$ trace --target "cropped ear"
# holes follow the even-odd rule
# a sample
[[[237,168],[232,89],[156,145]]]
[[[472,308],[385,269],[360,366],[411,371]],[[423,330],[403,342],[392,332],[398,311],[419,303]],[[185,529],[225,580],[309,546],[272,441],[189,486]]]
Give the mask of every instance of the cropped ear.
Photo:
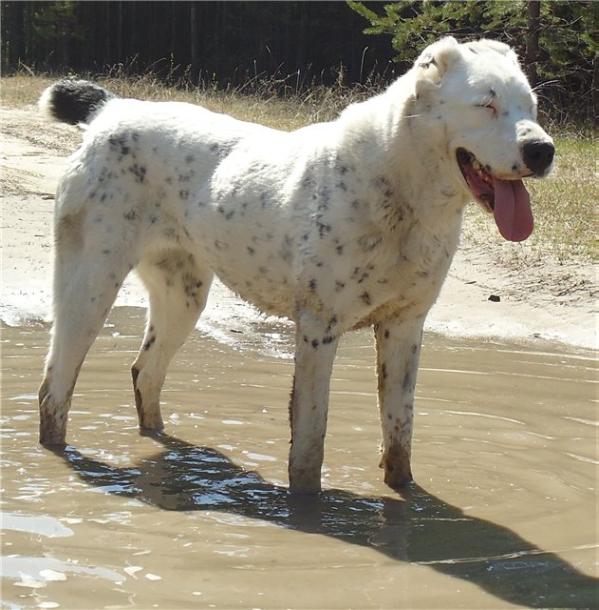
[[[417,71],[416,90],[417,95],[423,91],[439,84],[444,75],[450,68],[453,63],[461,58],[460,46],[456,39],[452,37],[445,37],[430,45],[423,51],[416,61],[414,65]]]
[[[491,51],[498,53],[507,57],[513,61],[517,65],[519,65],[518,57],[512,48],[507,44],[491,39],[481,39],[464,44],[464,46],[470,51],[475,54]]]

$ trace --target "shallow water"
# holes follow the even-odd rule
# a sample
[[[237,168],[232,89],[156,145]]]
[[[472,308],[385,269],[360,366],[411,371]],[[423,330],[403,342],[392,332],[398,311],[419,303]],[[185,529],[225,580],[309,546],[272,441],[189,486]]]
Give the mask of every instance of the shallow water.
[[[292,372],[291,351],[291,328],[258,322],[227,345],[201,332],[194,332],[172,365],[162,399],[167,433],[157,438],[139,437],[128,370],[141,339],[143,316],[139,309],[117,308],[85,362],[73,401],[66,452],[55,454],[37,446],[37,388],[48,339],[46,326],[2,329],[3,608],[427,608],[598,607],[596,484],[597,469],[596,363],[588,352],[453,340],[427,334],[417,392],[413,470],[418,484],[400,496],[384,486],[377,464],[379,436],[371,335],[367,331],[348,335],[341,346],[334,373],[324,475],[324,493],[312,500],[291,498],[285,490],[288,443],[287,405]],[[261,331],[270,332],[274,349],[265,351]]]

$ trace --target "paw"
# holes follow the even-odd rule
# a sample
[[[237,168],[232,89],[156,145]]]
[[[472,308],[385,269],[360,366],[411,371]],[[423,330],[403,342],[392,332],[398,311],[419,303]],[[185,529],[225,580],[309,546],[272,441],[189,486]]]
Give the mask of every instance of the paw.
[[[401,470],[397,469],[385,470],[384,481],[386,485],[395,490],[404,488],[410,484],[413,480],[413,478],[409,464],[407,468]]]
[[[398,445],[394,445],[388,449],[387,453],[383,455],[380,466],[385,470],[384,481],[386,485],[393,489],[400,489],[405,487],[414,480],[411,470],[410,457],[406,450]]]
[[[46,394],[40,404],[40,417],[39,440],[40,444],[47,447],[56,448],[60,448],[65,446],[68,405],[62,409],[57,409],[53,402],[51,395]]]
[[[289,492],[296,495],[305,495],[318,494],[321,490],[321,483],[320,468],[316,471],[305,468],[291,469],[290,467],[289,472]]]
[[[164,425],[161,417],[159,415],[158,418],[143,418],[140,423],[139,430],[140,435],[145,436],[153,436],[160,433],[164,430]]]

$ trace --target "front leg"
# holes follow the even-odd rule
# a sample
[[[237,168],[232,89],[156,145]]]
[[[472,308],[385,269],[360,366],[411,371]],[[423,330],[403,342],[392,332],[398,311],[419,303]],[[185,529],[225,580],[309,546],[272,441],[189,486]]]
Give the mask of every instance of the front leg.
[[[404,486],[412,480],[412,475],[410,462],[413,425],[413,405],[424,318],[420,318],[401,323],[392,320],[375,325],[375,330],[377,357],[378,392],[383,441],[382,445],[383,451],[381,466],[385,469],[384,482],[392,488]]]
[[[321,470],[324,454],[324,442],[326,430],[330,380],[338,339],[331,330],[331,324],[312,314],[304,314],[298,318],[296,333],[295,372],[290,404],[291,442],[289,461],[289,473],[290,491],[296,493],[318,493],[321,488]]]

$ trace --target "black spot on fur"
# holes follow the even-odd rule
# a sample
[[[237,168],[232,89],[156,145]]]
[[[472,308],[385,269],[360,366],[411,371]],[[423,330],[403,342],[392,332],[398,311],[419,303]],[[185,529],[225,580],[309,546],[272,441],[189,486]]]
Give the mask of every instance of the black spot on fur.
[[[153,344],[155,342],[156,338],[155,336],[152,336],[144,345],[143,349],[146,351],[150,349],[150,348]]]
[[[126,220],[132,221],[136,219],[137,218],[137,214],[135,210],[128,210],[130,211],[124,213],[123,216]]]
[[[387,328],[384,332],[384,336],[385,338],[389,338],[390,336],[390,332]]]
[[[109,137],[109,142],[111,149],[119,153],[121,157],[118,161],[121,161],[123,157],[130,153],[130,148],[127,144],[128,138],[126,132],[121,134],[115,134]]]
[[[131,172],[135,177],[136,182],[143,183],[145,179],[146,171],[146,166],[141,166],[137,164],[133,164],[133,165],[129,167],[129,172]]]
[[[369,293],[365,291],[360,295],[359,295],[364,304],[369,305],[371,305],[371,298]]]
[[[331,225],[317,221],[316,225],[318,229],[319,235],[321,239],[328,233],[332,230],[332,229]]]
[[[316,290],[317,284],[316,279],[311,279],[309,282],[309,289],[313,292],[317,291]]]
[[[314,349],[317,349],[319,345],[319,341],[317,339],[313,339],[315,340],[312,340],[311,344]]]

